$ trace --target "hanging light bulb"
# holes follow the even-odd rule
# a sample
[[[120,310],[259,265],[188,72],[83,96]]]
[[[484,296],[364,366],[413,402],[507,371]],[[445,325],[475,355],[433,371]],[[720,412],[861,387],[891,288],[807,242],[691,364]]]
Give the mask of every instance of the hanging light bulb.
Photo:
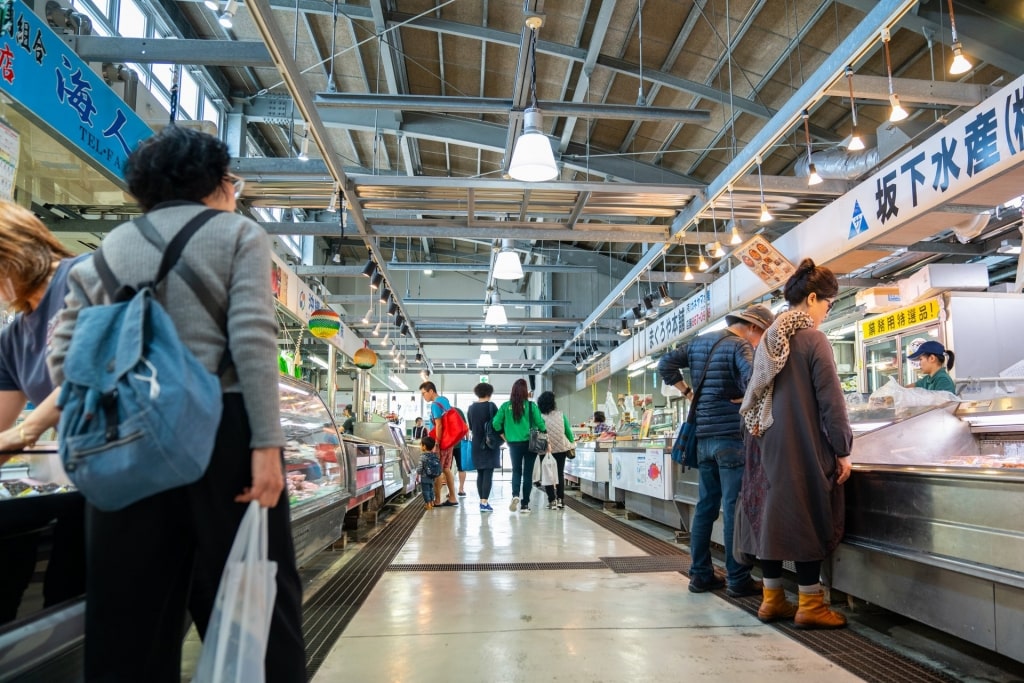
[[[620,318],[621,327],[617,334],[623,337],[630,337],[632,334],[628,321],[624,318]]]
[[[663,283],[659,285],[659,291],[660,299],[657,305],[661,308],[671,306],[675,301],[670,297],[667,285]]]
[[[952,40],[952,49],[954,57],[949,70],[951,75],[958,75],[968,72],[972,67],[971,62],[964,57],[962,45],[957,36],[953,4],[952,0],[948,0]]]
[[[480,346],[481,351],[498,351],[499,349],[496,338],[486,338],[482,340],[481,348]]]
[[[711,255],[715,258],[720,258],[725,257],[726,253],[720,241],[715,241],[711,246]]]
[[[658,315],[658,309],[654,306],[653,298],[649,295],[645,295],[642,300],[645,308],[644,314],[647,319],[655,319]]]
[[[483,352],[479,357],[477,363],[477,367],[484,368],[488,368],[493,367],[494,362],[492,357],[490,353]]]
[[[506,312],[504,307],[501,303],[499,294],[495,291],[491,296],[491,303],[487,308],[484,321],[486,325],[504,325],[508,323]]]
[[[808,185],[813,186],[821,183],[822,179],[818,173],[815,165],[812,160],[812,150],[809,129],[809,111],[804,109],[801,116],[803,121],[805,132],[806,148],[808,164]]]
[[[233,26],[233,19],[237,11],[237,0],[228,0],[223,11],[218,18],[218,23],[226,29],[231,29]]]
[[[215,12],[219,10],[219,0],[204,0],[204,5],[210,10]]]
[[[381,284],[383,280],[383,275],[380,271],[376,271],[371,278],[369,286],[372,291],[378,291]]]
[[[374,327],[372,332],[373,336],[379,336],[379,332],[382,322],[383,321],[379,320],[378,321]]]
[[[742,237],[739,232],[737,226],[734,224],[731,230],[730,245],[738,245],[742,243]]]
[[[694,281],[694,276],[690,266],[686,264],[684,274],[684,281]]]
[[[297,158],[301,161],[308,161],[309,159],[308,153],[309,143],[308,133],[301,139],[300,146],[300,151]]]
[[[388,303],[391,296],[391,292],[384,283],[379,290],[379,302],[383,304]]]
[[[644,325],[645,319],[642,311],[639,305],[635,305],[631,310],[633,315],[633,327],[640,327]]]
[[[891,106],[891,110],[889,118],[889,122],[898,122],[908,118],[908,113],[901,105],[899,97],[894,90],[892,75],[891,57],[889,47],[890,33],[888,28],[882,30],[882,36],[888,79],[889,101]]]
[[[765,200],[761,167],[762,163],[762,159],[759,154],[755,159],[757,167],[761,202],[760,209],[761,207],[759,222],[763,223],[768,222],[773,220],[773,216],[769,211]]]
[[[865,147],[863,141],[858,133],[857,126],[857,114],[852,81],[854,73],[853,69],[851,65],[847,65],[845,69],[845,75],[848,82],[850,98],[852,128],[850,137],[846,148],[850,151],[862,151]]]
[[[372,307],[371,308],[367,310],[362,319],[363,324],[368,324],[372,316],[373,312]]]
[[[375,262],[370,258],[365,265],[362,271],[362,275],[366,277],[372,277],[377,270]]]
[[[708,270],[709,266],[703,255],[701,253],[698,265],[698,270],[702,272]]]
[[[512,240],[508,239],[502,239],[502,249],[496,255],[493,271],[493,277],[496,279],[509,280],[514,280],[522,278],[524,274],[518,255],[512,249]]]
[[[543,118],[541,110],[537,107],[536,92],[536,53],[537,31],[544,21],[540,16],[532,15],[526,19],[526,26],[530,28],[531,80],[530,84],[531,104],[523,113],[524,130],[515,143],[508,172],[511,177],[519,181],[536,182],[551,180],[558,176],[558,169],[555,162],[550,141],[542,132]]]

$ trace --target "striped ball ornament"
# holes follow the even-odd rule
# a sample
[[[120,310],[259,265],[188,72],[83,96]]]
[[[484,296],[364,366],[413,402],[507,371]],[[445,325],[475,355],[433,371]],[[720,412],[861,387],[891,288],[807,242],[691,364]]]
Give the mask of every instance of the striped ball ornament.
[[[309,331],[314,337],[321,338],[330,338],[336,335],[340,328],[340,315],[331,309],[319,309],[312,312],[308,324]]]

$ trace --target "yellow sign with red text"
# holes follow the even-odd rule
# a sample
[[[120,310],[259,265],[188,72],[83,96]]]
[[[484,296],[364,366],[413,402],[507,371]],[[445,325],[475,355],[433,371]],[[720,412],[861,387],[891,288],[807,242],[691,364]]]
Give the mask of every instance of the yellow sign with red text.
[[[860,322],[863,340],[869,339],[889,334],[939,319],[941,310],[938,298],[933,298],[916,304],[912,306],[901,308]]]

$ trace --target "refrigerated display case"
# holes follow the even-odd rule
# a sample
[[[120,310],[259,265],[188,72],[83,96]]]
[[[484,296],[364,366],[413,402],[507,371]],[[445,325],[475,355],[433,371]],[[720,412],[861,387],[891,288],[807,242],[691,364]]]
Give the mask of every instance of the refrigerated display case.
[[[624,507],[629,511],[677,529],[683,528],[679,511],[674,500],[674,489],[679,467],[671,460],[671,449],[674,437],[663,437],[616,441],[611,452],[611,474],[610,485],[617,492],[622,491]]]
[[[915,409],[871,408],[850,411],[855,433],[852,455],[855,470],[846,485],[846,535],[830,561],[832,587],[1024,662],[1024,494],[1024,399],[1015,397]]]
[[[338,429],[324,402],[313,387],[287,377],[280,377],[279,384],[281,425],[286,441],[284,452],[288,495],[291,508],[292,530],[297,562],[300,566],[318,552],[342,536],[345,515],[354,490],[353,467],[346,455]]]
[[[404,432],[400,425],[389,422],[373,422],[369,423],[355,423],[355,436],[384,445],[384,468],[383,479],[384,493],[386,497],[399,492],[411,493],[415,492],[417,481],[418,447],[416,447],[414,460],[413,451],[406,445]]]
[[[620,491],[616,493],[609,485],[611,474],[611,452],[614,442],[611,438],[602,440],[578,441],[576,447],[576,459],[566,461],[566,474],[575,477],[578,481],[582,493],[605,502],[624,502],[624,492]]]

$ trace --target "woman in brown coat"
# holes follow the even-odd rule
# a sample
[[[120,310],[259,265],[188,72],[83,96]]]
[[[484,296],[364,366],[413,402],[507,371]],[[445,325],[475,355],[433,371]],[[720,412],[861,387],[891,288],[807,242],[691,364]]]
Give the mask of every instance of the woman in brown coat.
[[[840,628],[846,624],[845,617],[826,608],[819,579],[821,564],[837,545],[844,530],[844,499],[842,485],[851,473],[850,455],[852,434],[831,347],[825,335],[817,329],[827,316],[839,291],[834,273],[806,258],[786,284],[783,292],[790,307],[768,329],[755,354],[753,375],[740,410],[748,429],[746,466],[737,518],[736,549],[761,558],[764,580],[763,601],[757,614],[762,621],[793,617],[798,628]],[[781,582],[783,560],[795,561],[799,588],[799,607],[786,601]]]

